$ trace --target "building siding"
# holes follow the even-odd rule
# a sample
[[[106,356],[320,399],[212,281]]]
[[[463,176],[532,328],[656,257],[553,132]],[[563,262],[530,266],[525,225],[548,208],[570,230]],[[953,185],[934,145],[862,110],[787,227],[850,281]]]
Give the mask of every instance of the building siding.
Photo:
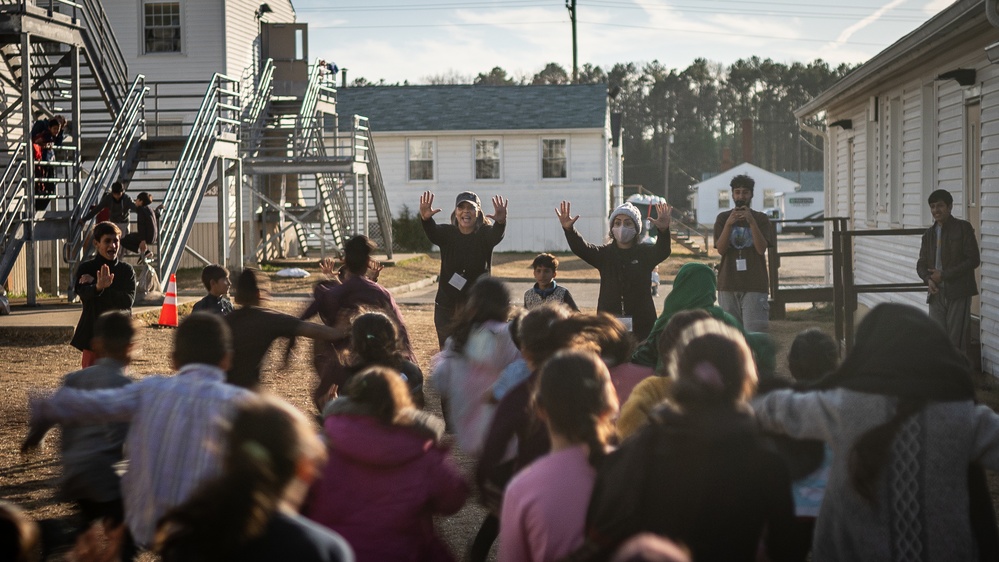
[[[539,133],[524,132],[437,134],[420,134],[374,133],[381,169],[390,206],[396,217],[405,205],[413,213],[418,212],[420,193],[429,190],[435,193],[435,206],[443,210],[435,217],[439,222],[448,220],[456,194],[467,189],[479,194],[486,215],[492,212],[491,196],[498,195],[509,199],[509,216],[505,239],[496,249],[502,251],[567,251],[568,247],[554,213],[561,200],[569,200],[573,205],[573,212],[582,215],[577,227],[586,239],[594,243],[605,241],[609,210],[610,184],[604,170],[607,137],[604,131],[588,131]],[[408,181],[407,141],[411,139],[431,139],[436,142],[435,179],[428,181]],[[541,138],[568,138],[568,179],[542,179],[540,168]],[[474,143],[475,139],[501,139],[501,180],[474,180]]]

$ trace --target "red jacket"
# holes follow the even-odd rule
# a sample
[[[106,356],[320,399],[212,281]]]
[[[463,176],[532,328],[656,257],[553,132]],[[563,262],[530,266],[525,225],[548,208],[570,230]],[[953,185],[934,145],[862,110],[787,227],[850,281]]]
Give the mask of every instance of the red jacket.
[[[311,491],[305,515],[342,535],[354,549],[358,562],[392,560],[396,561],[453,560],[445,545],[434,533],[432,515],[455,513],[464,505],[469,489],[456,464],[444,448],[435,443],[443,428],[443,421],[425,414],[412,426],[388,426],[369,416],[357,413],[358,408],[342,398],[334,402],[324,425],[328,440],[329,460],[320,479]]]

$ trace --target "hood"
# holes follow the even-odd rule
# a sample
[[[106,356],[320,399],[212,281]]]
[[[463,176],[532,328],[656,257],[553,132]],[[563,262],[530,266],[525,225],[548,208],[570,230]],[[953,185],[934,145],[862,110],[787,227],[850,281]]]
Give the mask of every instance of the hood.
[[[677,312],[684,310],[705,309],[715,304],[717,282],[715,273],[712,267],[702,263],[687,263],[681,267],[676,276],[671,290],[663,302],[663,313],[671,316]]]
[[[346,401],[338,398],[328,410],[328,416],[324,422],[324,426],[331,451],[341,455],[353,461],[369,465],[387,467],[405,464],[417,459],[434,447],[443,431],[443,421],[429,414],[413,411],[414,421],[408,425],[386,425],[372,417],[364,414],[352,405],[345,407],[336,403]]]
[[[910,306],[894,303],[883,303],[871,310],[857,328],[854,347],[838,369],[812,385],[813,389],[844,388],[860,392],[889,395],[913,400],[950,401],[974,400],[975,395],[970,366],[964,354],[953,346],[943,328],[923,311]]]

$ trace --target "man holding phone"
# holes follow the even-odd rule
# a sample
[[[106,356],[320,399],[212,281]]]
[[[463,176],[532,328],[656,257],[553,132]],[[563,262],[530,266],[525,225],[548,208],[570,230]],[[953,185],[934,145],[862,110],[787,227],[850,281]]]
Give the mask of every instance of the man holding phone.
[[[750,209],[750,205],[754,192],[755,182],[749,175],[737,175],[730,182],[735,208],[722,212],[717,216],[714,228],[715,247],[721,256],[721,262],[718,269],[718,298],[720,307],[740,321],[746,330],[752,332],[767,332],[769,325],[769,278],[765,252],[776,243],[774,232],[767,214]]]

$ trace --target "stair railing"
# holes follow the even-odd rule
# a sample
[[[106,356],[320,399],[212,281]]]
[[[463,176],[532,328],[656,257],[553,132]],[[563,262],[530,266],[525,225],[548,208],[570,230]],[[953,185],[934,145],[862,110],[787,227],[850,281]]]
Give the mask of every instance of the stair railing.
[[[252,156],[259,152],[260,146],[273,88],[273,77],[274,69],[273,60],[268,58],[265,62],[255,86],[252,85],[253,74],[251,74],[251,80],[242,82],[241,91],[243,95],[240,103],[243,108],[242,121],[242,151],[244,155]]]
[[[84,243],[83,234],[86,230],[81,220],[93,205],[97,204],[108,186],[118,179],[127,156],[135,144],[145,137],[145,96],[148,91],[143,75],[138,75],[132,83],[125,97],[122,109],[118,114],[109,131],[102,147],[92,166],[89,174],[81,189],[80,198],[70,218],[70,235],[63,249],[63,259],[70,264],[74,261]]]
[[[210,179],[215,158],[214,147],[217,140],[222,139],[238,142],[241,111],[239,103],[239,84],[238,80],[216,73],[211,80],[172,178],[164,196],[159,239],[159,273],[161,279],[168,279],[169,274],[175,272],[179,264]],[[225,186],[219,185],[219,197],[225,196]],[[228,228],[226,224],[220,224],[218,228]]]
[[[26,214],[28,195],[26,191],[27,182],[25,176],[26,167],[25,144],[21,143],[14,146],[11,159],[0,178],[0,189],[3,196],[0,200],[0,255],[0,285],[5,283],[21,246],[22,240],[18,233],[23,233],[22,224]]]

